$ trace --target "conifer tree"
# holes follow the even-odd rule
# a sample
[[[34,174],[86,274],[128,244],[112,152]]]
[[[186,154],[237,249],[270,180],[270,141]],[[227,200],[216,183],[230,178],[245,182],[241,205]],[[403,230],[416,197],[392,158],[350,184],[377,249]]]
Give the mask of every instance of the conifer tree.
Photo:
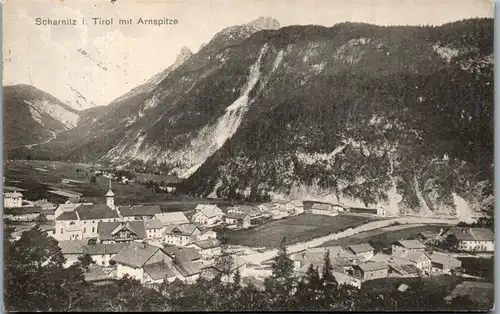
[[[338,298],[337,294],[338,292],[338,283],[335,278],[333,274],[333,268],[330,257],[329,250],[327,250],[324,257],[324,262],[321,281],[322,283],[323,293],[325,305],[330,307],[335,305],[336,301]]]

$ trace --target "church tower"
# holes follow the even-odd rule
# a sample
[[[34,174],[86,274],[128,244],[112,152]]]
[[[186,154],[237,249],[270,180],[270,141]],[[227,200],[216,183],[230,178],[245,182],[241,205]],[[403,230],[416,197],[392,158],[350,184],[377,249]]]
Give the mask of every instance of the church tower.
[[[115,194],[113,192],[111,188],[111,178],[109,181],[109,189],[107,193],[106,194],[106,205],[112,209],[114,210],[115,209],[114,198]]]

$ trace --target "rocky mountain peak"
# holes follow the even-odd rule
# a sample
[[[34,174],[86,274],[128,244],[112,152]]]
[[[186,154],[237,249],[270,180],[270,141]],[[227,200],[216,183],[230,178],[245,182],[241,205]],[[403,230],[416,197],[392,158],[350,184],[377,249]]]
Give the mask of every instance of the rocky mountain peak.
[[[255,20],[246,24],[260,30],[264,30],[268,29],[271,30],[275,30],[281,28],[280,23],[275,19],[271,17],[265,17],[261,16]]]
[[[193,55],[193,52],[188,48],[184,46],[185,47],[182,47],[178,56],[177,57],[176,62],[182,61],[180,62],[182,62],[186,60]]]

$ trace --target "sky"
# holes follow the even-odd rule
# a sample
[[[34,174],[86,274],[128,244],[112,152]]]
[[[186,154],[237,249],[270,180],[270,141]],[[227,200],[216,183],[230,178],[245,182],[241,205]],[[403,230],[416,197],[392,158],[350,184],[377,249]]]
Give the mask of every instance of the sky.
[[[352,21],[384,25],[437,25],[466,18],[483,17],[493,18],[493,0],[252,0],[118,0],[114,3],[108,0],[3,0],[3,85],[29,84],[49,93],[76,108],[81,109],[95,105],[105,105],[147,80],[173,63],[182,47],[187,47],[194,52],[198,51],[201,44],[208,42],[214,35],[225,27],[247,23],[261,16],[268,16],[277,19],[281,26],[317,24],[329,27],[340,22]],[[139,17],[146,19],[176,19],[178,24],[159,26],[134,24]],[[65,19],[75,19],[77,25],[59,26],[36,25],[37,18],[54,20]],[[113,19],[113,25],[93,25],[93,18]],[[118,25],[118,19],[133,18],[134,25]]]

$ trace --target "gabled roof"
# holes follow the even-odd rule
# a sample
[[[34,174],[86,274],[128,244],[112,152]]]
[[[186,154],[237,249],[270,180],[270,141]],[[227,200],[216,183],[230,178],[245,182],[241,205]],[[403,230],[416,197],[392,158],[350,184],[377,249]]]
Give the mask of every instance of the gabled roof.
[[[75,209],[83,203],[65,203],[63,204],[59,204],[57,208],[58,210],[67,211],[73,210]]]
[[[489,229],[485,228],[479,228],[459,227],[452,227],[450,229],[454,236],[460,241],[494,241],[495,237],[493,232]]]
[[[201,269],[198,267],[192,262],[177,262],[179,263],[175,263],[175,266],[180,273],[185,277],[193,276],[193,275],[201,273]]]
[[[369,252],[373,252],[374,250],[374,248],[368,243],[364,243],[362,244],[352,245],[347,248],[356,254],[357,254]]]
[[[207,240],[195,241],[194,244],[202,249],[206,249],[219,247],[221,246],[221,242],[217,239],[205,239]]]
[[[438,236],[438,233],[433,231],[423,231],[419,233],[421,235],[427,239],[429,239],[434,238]]]
[[[163,225],[174,225],[185,224],[189,223],[189,221],[183,212],[169,212],[165,213],[155,214],[155,217],[161,221]]]
[[[425,249],[426,247],[427,246],[418,240],[398,240],[400,241],[396,241],[395,244],[403,247],[409,249]]]
[[[191,236],[196,229],[198,229],[196,225],[192,224],[185,224],[181,225],[169,225],[166,227],[165,234],[177,234]]]
[[[174,245],[168,245],[164,246],[163,251],[176,260],[180,262],[189,261],[195,261],[200,259],[201,258],[201,254],[199,254],[197,250],[191,247],[187,248],[188,247],[178,247]]]
[[[363,263],[358,265],[352,266],[354,267],[358,267],[365,272],[368,271],[374,271],[379,270],[388,269],[388,267],[385,263],[377,262],[366,262],[368,263]]]
[[[143,239],[147,237],[144,221],[131,221],[129,222],[99,222],[97,227],[98,235],[100,240],[110,240],[114,239],[113,234],[114,230],[116,232],[118,227],[119,229],[124,227],[129,229],[135,233],[134,239]]]
[[[159,263],[149,264],[144,266],[144,271],[154,280],[158,280],[166,278],[171,278],[176,277],[174,270],[169,267],[165,264],[165,263],[161,262]]]
[[[85,245],[83,246],[83,250],[84,254],[95,255],[117,254],[120,250],[124,249],[128,249],[132,245],[129,243],[114,243],[112,244],[103,244]]]
[[[124,206],[119,208],[120,212],[121,212],[122,216],[126,217],[131,216],[153,216],[157,214],[161,214],[162,213],[161,209],[159,205],[148,205],[144,206]]]
[[[428,258],[426,254],[426,253],[420,251],[420,252],[409,251],[404,253],[403,252],[399,252],[392,254],[394,257],[398,257],[398,258],[410,261],[415,263],[419,262],[422,258],[423,257]]]
[[[461,266],[461,261],[455,258],[448,254],[442,254],[434,252],[432,254],[428,254],[429,259],[430,258],[432,263],[440,264],[446,267],[453,268],[457,268]]]
[[[96,220],[100,219],[119,218],[117,211],[112,209],[105,204],[99,204],[87,205],[83,204],[85,205],[81,205],[74,210],[78,212],[80,220]]]
[[[158,247],[143,243],[132,242],[129,248],[124,250],[120,250],[112,259],[118,263],[122,264],[136,268],[142,268],[147,261],[158,251],[162,249]]]
[[[87,244],[87,240],[60,240],[58,244],[63,254],[79,254],[79,255],[83,254],[83,246]]]
[[[56,220],[62,221],[67,220],[78,220],[78,217],[75,211],[67,211],[69,212],[64,212],[57,217]]]
[[[222,215],[223,213],[221,209],[216,205],[214,205],[198,204],[195,209],[200,212],[208,218],[210,218],[214,217],[218,215]]]
[[[229,211],[238,213],[242,213],[251,217],[253,217],[258,215],[262,212],[261,211],[259,208],[247,205],[237,205],[230,208],[229,207]],[[229,214],[230,212],[226,213]]]
[[[160,220],[158,219],[152,219],[150,220],[146,220],[145,223],[144,221],[146,230],[155,229],[162,229],[164,226]]]
[[[239,213],[233,212],[229,212],[225,214],[226,217],[232,219],[236,219],[240,220],[246,218],[247,216],[250,217],[250,215],[246,213]]]

